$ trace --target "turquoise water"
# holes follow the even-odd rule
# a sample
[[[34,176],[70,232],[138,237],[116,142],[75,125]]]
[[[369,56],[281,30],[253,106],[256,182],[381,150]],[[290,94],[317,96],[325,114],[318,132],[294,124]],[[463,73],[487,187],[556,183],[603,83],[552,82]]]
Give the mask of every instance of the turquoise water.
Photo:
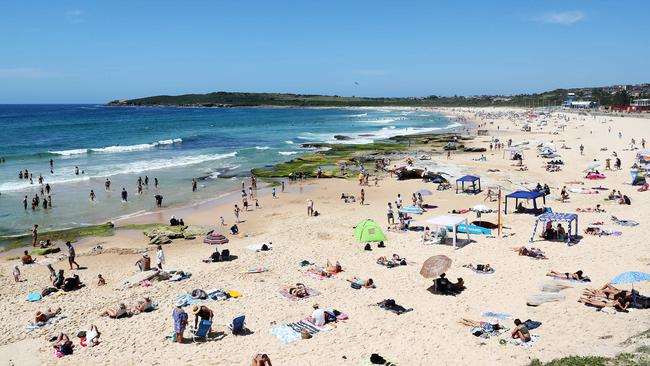
[[[229,109],[160,108],[114,108],[95,105],[0,105],[0,157],[7,159],[0,167],[0,235],[24,233],[36,222],[44,230],[104,222],[114,218],[155,210],[154,194],[162,194],[164,207],[203,201],[235,189],[252,168],[281,162],[312,151],[299,146],[309,142],[340,142],[333,137],[338,134],[350,137],[349,143],[361,144],[396,135],[444,131],[457,125],[442,115],[417,111],[385,110],[290,109],[233,108]],[[50,209],[31,209],[31,198],[40,193],[39,174],[51,188],[51,198],[54,206]],[[140,195],[136,195],[136,182],[139,177],[149,177],[149,184]],[[18,172],[26,168],[33,176],[33,182],[18,178]],[[191,178],[198,178],[199,190],[193,193],[191,189]],[[130,196],[124,204],[119,197],[123,186]],[[106,192],[103,185],[106,178],[111,180],[111,190]],[[24,211],[22,201],[26,194],[29,200],[28,208]],[[91,188],[96,193],[94,203],[88,199]],[[154,176],[160,180],[159,189],[153,187]],[[51,174],[49,163],[51,158],[55,162]],[[75,167],[79,167],[79,175],[75,174]]]

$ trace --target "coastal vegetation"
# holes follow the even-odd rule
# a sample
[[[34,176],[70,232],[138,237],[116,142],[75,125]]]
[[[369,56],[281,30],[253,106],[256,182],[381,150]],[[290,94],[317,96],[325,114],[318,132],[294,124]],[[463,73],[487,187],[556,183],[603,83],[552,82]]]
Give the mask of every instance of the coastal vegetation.
[[[100,237],[113,235],[114,231],[114,225],[109,222],[109,223],[72,228],[39,233],[39,241],[49,239],[53,242],[64,242],[69,241],[73,242],[78,240],[83,237]],[[9,236],[0,236],[0,249],[4,251],[24,246],[28,246],[32,244],[32,239],[31,234],[23,234],[25,235]]]
[[[604,106],[615,105],[629,105],[631,98],[627,87],[623,89],[618,86],[607,87],[558,89],[537,93],[509,95],[441,96],[432,95],[421,97],[367,97],[307,94],[227,92],[223,91],[204,94],[162,95],[125,100],[115,100],[108,103],[109,106],[165,106],[188,107],[253,107],[268,106],[291,107],[436,107],[476,107],[499,106],[540,107],[560,106],[566,99],[569,93],[574,93],[577,97],[592,100]],[[643,84],[629,87],[640,97],[650,95],[650,86]]]

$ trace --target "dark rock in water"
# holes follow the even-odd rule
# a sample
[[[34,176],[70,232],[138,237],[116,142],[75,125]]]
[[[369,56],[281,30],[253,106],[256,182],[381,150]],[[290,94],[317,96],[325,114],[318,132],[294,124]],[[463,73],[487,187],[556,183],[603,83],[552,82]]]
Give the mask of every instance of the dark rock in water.
[[[348,136],[342,135],[336,135],[333,137],[337,140],[342,141],[352,140],[352,138]]]
[[[487,151],[486,148],[480,147],[474,147],[472,148],[464,148],[463,152],[485,152]]]
[[[401,167],[397,168],[395,172],[399,180],[416,179],[423,179],[422,174],[424,170],[419,168],[409,167]],[[424,177],[433,182],[441,183],[443,182],[447,182],[447,179],[440,174],[428,170]]]
[[[361,134],[358,136],[363,137],[372,137],[376,135],[372,134]]]

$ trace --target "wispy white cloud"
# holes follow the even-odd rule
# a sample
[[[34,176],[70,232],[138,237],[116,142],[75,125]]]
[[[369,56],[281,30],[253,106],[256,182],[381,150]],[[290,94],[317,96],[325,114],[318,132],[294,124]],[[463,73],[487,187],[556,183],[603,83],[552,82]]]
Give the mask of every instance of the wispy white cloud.
[[[65,16],[68,21],[72,23],[80,23],[84,22],[83,16],[85,12],[79,9],[73,9],[65,12]]]
[[[0,68],[0,79],[39,79],[59,77],[61,75],[58,73],[52,72],[36,68],[24,67],[18,67],[14,68]]]
[[[541,17],[537,18],[537,21],[544,23],[550,24],[554,24],[569,25],[579,22],[585,18],[585,14],[580,11],[567,11],[563,12],[550,12],[542,15]]]

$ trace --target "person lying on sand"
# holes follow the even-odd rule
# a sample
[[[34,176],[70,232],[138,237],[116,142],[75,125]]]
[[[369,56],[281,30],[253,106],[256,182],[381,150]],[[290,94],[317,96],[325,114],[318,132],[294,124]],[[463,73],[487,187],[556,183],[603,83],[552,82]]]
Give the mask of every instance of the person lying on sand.
[[[519,339],[523,342],[529,342],[531,339],[530,333],[527,327],[522,323],[520,319],[515,319],[514,322],[515,326],[516,326],[514,330],[512,331],[511,336],[514,339]]]
[[[493,270],[489,263],[484,265],[482,264],[476,264],[478,265],[474,266],[470,263],[471,264],[463,265],[463,267],[472,269],[473,270],[477,272],[483,272],[488,273],[492,271]]]
[[[200,289],[194,289],[190,294],[191,298],[194,299],[198,299],[203,300],[207,299],[208,295],[207,294],[204,290]]]
[[[611,300],[595,297],[585,296],[583,295],[578,301],[583,303],[589,305],[600,308],[608,307],[612,307],[617,310],[624,312],[628,312],[627,309],[631,302],[629,298],[620,294],[616,294]]]
[[[315,274],[318,276],[322,277],[326,277],[328,278],[332,276],[334,274],[318,267],[314,267],[309,269],[308,268],[307,272]]]
[[[476,321],[469,319],[463,318],[458,322],[461,324],[472,327],[478,327],[488,331],[495,331],[503,328],[500,324],[496,323],[492,323],[480,321]]]
[[[579,270],[573,273],[562,273],[557,271],[551,270],[550,272],[546,274],[548,276],[561,279],[567,279],[579,281],[584,282],[590,282],[590,281],[589,277],[585,276],[583,276],[583,271]]]
[[[325,271],[330,273],[335,274],[343,271],[342,267],[338,261],[336,261],[334,265],[328,260],[327,261]]]
[[[98,329],[95,325],[91,325],[89,330],[87,331],[86,332],[86,336],[85,345],[89,347],[93,347],[99,344],[99,338],[101,334],[98,330]],[[83,342],[82,345],[84,345]]]
[[[139,300],[133,304],[131,304],[128,308],[129,313],[133,314],[137,314],[150,311],[154,309],[154,305],[152,301],[149,297],[144,297],[143,299]]]
[[[583,295],[590,297],[603,297],[607,299],[613,299],[617,295],[625,297],[632,297],[632,292],[625,290],[621,290],[609,284],[605,284],[604,286],[597,290],[591,289],[584,289]]]
[[[272,366],[271,361],[267,354],[258,354],[253,358],[251,366]]]
[[[73,353],[73,343],[67,335],[63,333],[60,333],[60,334],[53,343],[53,347],[55,350],[63,355],[69,355]]]
[[[401,265],[406,265],[407,263],[405,258],[401,258],[398,254],[393,254],[392,258],[390,260],[386,258],[388,257],[383,256],[378,258],[377,261],[378,264],[383,265],[389,267],[393,267]]]
[[[116,306],[112,306],[107,308],[99,314],[101,315],[99,316],[107,316],[111,318],[116,319],[121,317],[127,315],[127,308],[125,304],[121,303]]]
[[[309,295],[307,291],[307,289],[304,284],[298,283],[294,286],[290,287],[287,288],[287,291],[290,295],[301,298]]]
[[[48,321],[50,319],[61,313],[61,309],[60,307],[53,311],[50,307],[46,312],[37,311],[35,315],[35,323],[44,323]]]
[[[537,248],[531,248],[529,249],[524,246],[520,247],[515,248],[515,252],[516,250],[520,256],[526,256],[531,257],[537,259],[548,259],[545,255],[545,253],[539,249]]]
[[[351,278],[353,279],[347,279],[347,281],[351,283],[356,284],[365,288],[376,288],[376,287],[372,278],[369,278],[369,279],[365,281],[356,277]]]

